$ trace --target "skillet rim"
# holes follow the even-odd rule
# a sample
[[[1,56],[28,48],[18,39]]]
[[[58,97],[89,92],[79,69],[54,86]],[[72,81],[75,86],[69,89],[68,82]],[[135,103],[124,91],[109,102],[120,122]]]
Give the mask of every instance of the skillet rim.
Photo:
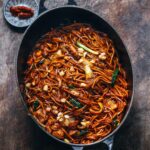
[[[39,15],[31,24],[26,30],[23,35],[19,48],[19,50],[17,52],[15,60],[15,65],[16,69],[15,74],[18,90],[19,88],[19,94],[21,98],[21,100],[28,114],[40,129],[44,132],[49,136],[59,142],[73,147],[85,147],[95,145],[100,143],[104,143],[116,133],[124,123],[126,119],[129,114],[130,111],[133,104],[134,86],[134,81],[133,66],[130,55],[129,54],[128,50],[125,44],[120,35],[119,35],[117,30],[110,24],[108,20],[106,21],[98,14],[94,12],[93,11],[86,8],[81,7],[79,6],[70,5],[66,6],[61,6],[53,8],[54,9],[47,10]],[[84,11],[86,11],[94,15],[99,18],[107,24],[120,39],[120,40],[125,48],[127,54],[130,61],[131,68],[130,66],[131,72],[132,83],[131,86],[132,88],[131,93],[130,102],[122,120],[119,126],[116,128],[109,134],[103,138],[92,143],[88,144],[81,144],[67,143],[62,140],[59,139],[54,136],[44,129],[29,112],[29,111],[23,97],[21,93],[19,82],[18,73],[18,63],[19,53],[25,37],[29,30],[32,26],[34,24],[43,16],[52,11],[54,11],[58,9],[64,9],[66,8],[71,8],[80,9]]]

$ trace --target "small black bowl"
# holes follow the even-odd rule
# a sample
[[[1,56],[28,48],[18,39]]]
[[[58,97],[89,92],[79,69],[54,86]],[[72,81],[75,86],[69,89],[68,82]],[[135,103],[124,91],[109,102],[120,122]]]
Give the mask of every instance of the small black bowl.
[[[37,2],[35,1],[37,0],[7,0],[4,5],[3,10],[4,17],[9,24],[15,27],[21,28],[29,26],[37,17],[39,12],[39,6]],[[19,6],[17,5],[22,6],[26,6],[32,8],[34,10],[34,14],[31,18],[23,19],[19,19],[19,18],[12,15],[10,11],[10,7],[13,6]]]

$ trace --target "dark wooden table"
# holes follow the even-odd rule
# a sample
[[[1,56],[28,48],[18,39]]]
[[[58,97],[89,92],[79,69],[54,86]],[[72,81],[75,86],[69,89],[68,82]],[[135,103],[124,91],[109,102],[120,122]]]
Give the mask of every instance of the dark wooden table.
[[[97,13],[103,18],[111,24],[119,33],[126,45],[129,50],[130,55],[132,60],[135,80],[135,88],[134,101],[132,109],[130,114],[125,123],[116,135],[114,145],[114,150],[150,150],[150,1],[148,0],[80,0],[76,0],[77,4],[82,7],[85,7],[92,10]],[[61,145],[50,139],[40,130],[39,130],[27,115],[25,110],[20,100],[19,92],[16,85],[15,76],[15,62],[16,54],[18,50],[23,34],[24,33],[19,33],[11,29],[5,21],[3,17],[2,8],[3,4],[2,0],[0,0],[0,150],[69,150],[70,148]],[[45,4],[49,9],[59,6],[65,5],[67,2],[67,0],[47,0]],[[99,145],[98,146],[84,149],[88,150],[103,150],[107,148],[103,146]]]

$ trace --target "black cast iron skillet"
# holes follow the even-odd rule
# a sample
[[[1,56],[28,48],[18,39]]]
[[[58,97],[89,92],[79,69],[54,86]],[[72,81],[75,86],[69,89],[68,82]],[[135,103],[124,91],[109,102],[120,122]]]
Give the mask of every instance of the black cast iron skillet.
[[[74,21],[82,23],[87,23],[91,25],[97,30],[101,31],[109,35],[109,36],[112,40],[114,42],[120,62],[127,73],[127,78],[129,86],[129,93],[128,104],[125,113],[124,117],[120,125],[111,133],[101,140],[95,142],[90,144],[68,144],[48,133],[45,129],[41,127],[31,115],[31,117],[40,128],[52,138],[59,142],[69,145],[75,150],[82,150],[84,147],[94,145],[100,143],[105,143],[108,145],[109,149],[110,150],[112,149],[114,135],[122,125],[127,117],[128,114],[131,108],[132,103],[133,99],[133,75],[131,63],[127,50],[123,42],[115,30],[105,21],[99,16],[93,12],[84,8],[82,8],[75,6],[71,6],[67,5],[69,6],[60,7],[50,10],[48,10],[43,13],[29,26],[24,35],[18,52],[16,64],[17,66],[17,70],[16,70],[18,82],[18,86],[23,83],[23,78],[24,78],[23,74],[24,70],[25,72],[27,59],[33,48],[37,40],[43,35],[48,32],[51,28],[55,28],[73,23]],[[27,107],[24,101],[24,93],[21,93],[22,100],[27,110],[28,111]],[[43,6],[41,10],[45,10]]]

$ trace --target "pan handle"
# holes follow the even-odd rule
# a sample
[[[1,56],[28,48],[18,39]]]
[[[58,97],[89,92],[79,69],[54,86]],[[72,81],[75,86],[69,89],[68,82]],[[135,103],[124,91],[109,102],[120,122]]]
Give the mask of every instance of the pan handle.
[[[102,143],[105,143],[107,145],[108,149],[108,150],[112,150],[113,146],[114,138],[114,136],[111,137],[107,139]]]
[[[76,5],[78,4],[74,1],[76,0],[68,0],[67,6],[68,5]]]
[[[44,5],[45,0],[40,0],[39,5],[39,14],[40,14],[47,10],[47,9]],[[68,0],[67,6],[68,5],[76,5],[78,4],[74,1],[76,0]]]
[[[102,142],[105,143],[107,145],[108,149],[108,150],[112,150],[114,141],[114,136],[111,136],[111,137],[107,139],[104,141]],[[83,150],[84,147],[82,147],[72,146],[72,149],[75,150]]]
[[[48,9],[44,6],[44,4],[45,0],[40,0],[39,5],[39,14],[40,14]]]
[[[82,147],[72,146],[72,149],[75,150],[83,150],[84,147]]]

